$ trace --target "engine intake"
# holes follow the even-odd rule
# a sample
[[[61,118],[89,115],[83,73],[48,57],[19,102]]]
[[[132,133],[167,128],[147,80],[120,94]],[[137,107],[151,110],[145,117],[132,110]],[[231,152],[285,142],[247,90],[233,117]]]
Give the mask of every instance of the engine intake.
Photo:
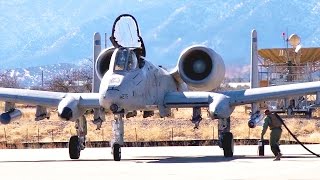
[[[204,79],[211,73],[213,64],[211,59],[209,55],[203,51],[199,50],[194,50],[184,56],[187,56],[188,60],[186,60],[182,61],[182,64],[183,72],[185,72],[186,77],[192,80],[199,81]]]
[[[109,67],[112,55],[115,49],[114,47],[110,47],[110,48],[105,49],[101,52],[97,58],[96,63],[96,71],[97,75],[99,78],[101,80],[103,76],[109,69]]]
[[[200,45],[196,45],[187,48],[183,50],[179,58],[178,64],[176,68],[178,71],[179,76],[188,86],[189,90],[202,91],[210,91],[220,86],[220,85],[224,78],[225,74],[225,66],[223,61],[220,55],[213,50],[205,46]]]

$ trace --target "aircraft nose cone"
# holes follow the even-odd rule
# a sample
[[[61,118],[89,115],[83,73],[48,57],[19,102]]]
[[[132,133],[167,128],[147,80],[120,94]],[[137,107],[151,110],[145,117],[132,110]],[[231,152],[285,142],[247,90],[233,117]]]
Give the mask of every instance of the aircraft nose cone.
[[[68,107],[64,107],[61,114],[60,115],[61,118],[68,120],[72,118],[72,114],[73,114],[71,109]]]

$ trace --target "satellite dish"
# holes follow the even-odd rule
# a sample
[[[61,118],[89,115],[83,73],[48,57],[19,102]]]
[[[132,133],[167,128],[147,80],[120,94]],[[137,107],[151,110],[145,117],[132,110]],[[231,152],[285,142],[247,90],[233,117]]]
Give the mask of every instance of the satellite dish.
[[[290,45],[294,47],[294,48],[298,46],[300,43],[300,37],[297,35],[296,34],[292,34],[291,36],[290,34],[289,41]]]

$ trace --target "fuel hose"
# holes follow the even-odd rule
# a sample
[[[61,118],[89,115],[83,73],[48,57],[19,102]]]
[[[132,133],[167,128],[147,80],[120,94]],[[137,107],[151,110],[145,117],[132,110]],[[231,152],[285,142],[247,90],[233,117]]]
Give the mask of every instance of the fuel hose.
[[[282,123],[292,137],[295,139],[298,144],[299,144],[305,149],[312,154],[318,157],[320,157],[320,155],[315,153],[309,149],[300,141],[299,140],[291,131],[286,125],[281,117],[276,113],[274,113],[277,117]]]

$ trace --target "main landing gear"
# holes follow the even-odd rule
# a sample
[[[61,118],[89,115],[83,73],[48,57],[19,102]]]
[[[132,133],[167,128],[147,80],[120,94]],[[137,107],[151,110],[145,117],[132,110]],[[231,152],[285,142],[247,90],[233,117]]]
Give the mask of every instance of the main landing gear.
[[[85,141],[87,133],[87,122],[84,116],[82,116],[75,122],[76,132],[77,130],[77,135],[71,137],[69,141],[69,155],[71,159],[79,159],[81,150],[85,150]],[[114,161],[121,161],[121,148],[124,143],[124,120],[123,122],[124,114],[122,113],[114,115],[114,120],[112,123],[112,129],[111,152],[113,156]],[[224,153],[224,157],[233,157],[234,149],[234,145],[233,136],[230,130],[230,118],[223,118],[218,120],[218,127],[219,139],[220,143],[219,144],[220,148],[222,148]]]
[[[81,116],[80,118],[76,120],[75,124],[76,132],[77,130],[77,135],[73,136],[70,138],[68,147],[69,149],[69,157],[72,159],[79,159],[81,150],[84,150],[85,148],[85,137],[87,134],[87,122],[85,118],[85,116]]]
[[[77,135],[73,136],[70,138],[68,147],[69,149],[69,155],[71,159],[79,159],[81,150],[85,150],[85,141],[87,133],[87,122],[85,118],[85,116],[81,116],[75,123],[75,127],[77,132]],[[123,146],[124,142],[124,120],[123,122],[124,114],[122,113],[120,114],[115,114],[114,116],[114,120],[112,123],[112,135],[111,147],[114,161],[120,161],[121,159],[121,146]],[[98,124],[96,129],[99,129],[100,124]]]
[[[234,144],[233,135],[230,131],[230,117],[226,118],[220,118],[218,121],[218,128],[219,140],[219,144],[220,148],[222,148],[224,153],[224,157],[233,157],[234,149]],[[198,129],[199,127],[199,125],[202,119],[201,112],[201,108],[199,107],[194,107],[193,110],[192,120],[190,121],[195,124],[194,129]]]
[[[220,148],[222,148],[224,153],[224,157],[233,157],[234,150],[234,146],[233,135],[230,131],[230,117],[228,118],[223,118],[218,120],[218,127],[219,139],[220,143],[219,144]]]
[[[79,159],[80,155],[81,148],[80,147],[80,140],[78,136],[71,136],[70,140],[69,141],[69,155],[70,159]]]

